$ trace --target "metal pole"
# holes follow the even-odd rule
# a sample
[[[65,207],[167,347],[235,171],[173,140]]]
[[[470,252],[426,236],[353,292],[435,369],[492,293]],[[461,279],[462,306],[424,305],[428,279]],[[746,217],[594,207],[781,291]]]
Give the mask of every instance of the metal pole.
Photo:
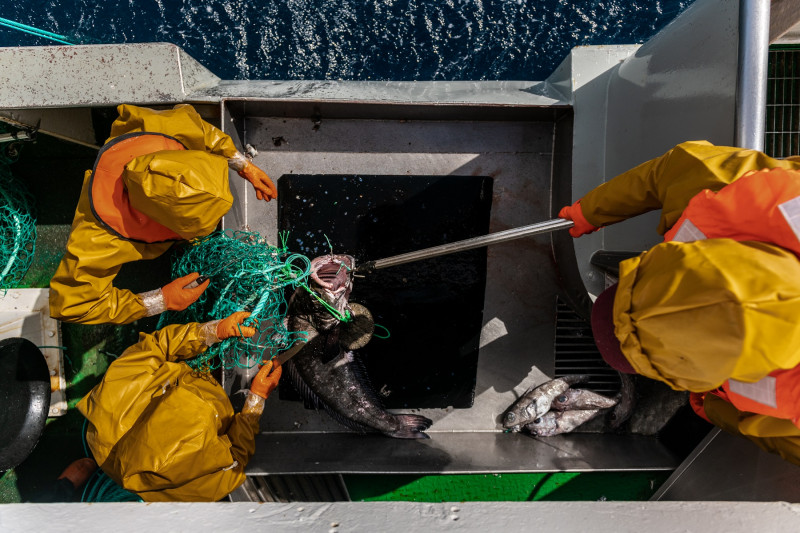
[[[769,38],[770,0],[740,0],[739,11],[739,45],[738,74],[736,96],[736,108],[735,145],[739,147],[760,150],[764,149]]]
[[[463,251],[543,233],[547,233],[562,229],[572,228],[575,224],[571,221],[562,219],[553,219],[547,221],[464,240],[373,261],[362,264],[357,270],[361,272],[370,272],[380,269],[430,258]]]

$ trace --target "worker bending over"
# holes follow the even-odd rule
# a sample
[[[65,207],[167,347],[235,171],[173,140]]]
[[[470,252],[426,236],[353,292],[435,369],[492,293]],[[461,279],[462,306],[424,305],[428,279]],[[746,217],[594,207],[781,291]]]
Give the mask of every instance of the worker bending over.
[[[122,487],[147,501],[218,501],[245,481],[244,469],[255,449],[254,440],[266,399],[277,386],[281,373],[281,366],[268,361],[254,377],[242,411],[235,414],[226,393],[217,381],[208,374],[195,371],[182,360],[194,357],[216,342],[234,336],[253,336],[255,329],[240,325],[250,313],[238,312],[223,320],[200,324],[170,325],[151,334],[140,334],[139,342],[129,348],[110,365],[101,382],[78,403],[77,408],[88,420],[86,440],[95,460],[106,474]]]
[[[124,263],[158,257],[167,251],[173,243],[212,233],[233,202],[228,180],[230,167],[253,185],[257,198],[268,201],[277,195],[275,186],[267,175],[238,152],[230,136],[208,123],[190,105],[180,105],[164,112],[128,105],[119,105],[119,119],[112,124],[110,137],[100,151],[92,170],[87,170],[64,256],[50,284],[50,312],[52,317],[67,322],[94,324],[108,323],[124,324],[168,310],[182,310],[198,299],[208,285],[207,281],[194,288],[183,288],[200,276],[196,272],[175,280],[163,287],[139,294],[113,287],[113,280]]]
[[[662,209],[658,230],[666,240],[636,257],[619,263],[619,282],[599,295],[592,310],[592,329],[599,349],[609,365],[623,372],[636,373],[665,383],[676,390],[691,390],[692,405],[701,416],[728,431],[748,437],[767,450],[800,465],[800,235],[800,161],[773,159],[758,151],[716,146],[703,141],[682,143],[660,157],[644,163],[597,187],[571,206],[563,208],[558,216],[576,222],[570,233],[576,237],[650,210]]]

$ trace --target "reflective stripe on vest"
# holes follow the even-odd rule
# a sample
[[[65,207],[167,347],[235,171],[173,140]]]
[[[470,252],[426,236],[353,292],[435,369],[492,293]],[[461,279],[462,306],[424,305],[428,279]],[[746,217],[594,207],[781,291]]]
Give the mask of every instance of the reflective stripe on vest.
[[[123,184],[122,176],[125,166],[136,157],[164,150],[186,150],[181,141],[162,134],[145,132],[137,132],[116,137],[104,145],[98,155],[90,178],[89,191],[90,204],[93,214],[103,226],[117,236],[130,240],[151,243],[182,239],[177,233],[157,222],[136,209],[130,204],[128,193]]]
[[[709,238],[729,238],[739,241],[756,241],[774,244],[800,255],[800,172],[777,168],[768,170],[751,171],[716,192],[705,190],[693,197],[677,222],[664,236],[667,241],[689,242]],[[800,428],[800,366],[793,368],[775,370],[754,384],[730,379],[721,386],[722,391],[710,391],[732,404],[739,410],[790,420]]]
[[[774,244],[791,251],[800,257],[800,172],[778,168],[751,172],[715,192],[705,189],[693,197],[677,222],[665,235],[665,240],[687,242],[704,238],[729,238],[739,241],[756,241]]]

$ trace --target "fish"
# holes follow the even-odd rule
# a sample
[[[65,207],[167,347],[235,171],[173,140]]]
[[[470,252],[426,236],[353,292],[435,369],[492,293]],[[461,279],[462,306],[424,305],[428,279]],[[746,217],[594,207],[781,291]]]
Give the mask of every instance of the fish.
[[[631,416],[635,402],[635,394],[632,376],[620,373],[621,389],[612,399],[587,389],[576,389],[569,386],[563,391],[565,380],[577,383],[588,381],[582,376],[567,376],[543,384],[522,396],[506,414],[504,425],[513,431],[525,430],[535,436],[552,436],[572,431],[582,424],[602,414],[607,414],[605,424],[608,429],[616,430]],[[563,390],[552,399],[548,411],[518,427],[509,428],[508,424],[518,421],[523,413],[528,414],[538,412],[529,403],[540,399],[544,394],[536,395],[532,393],[537,389],[550,393]],[[540,410],[545,402],[540,402]]]
[[[570,388],[562,394],[556,397],[552,403],[551,410],[558,411],[582,410],[595,409],[609,409],[616,406],[619,402],[619,398],[610,398],[587,389],[576,389]]]
[[[287,328],[291,331],[307,331],[308,339],[298,353],[284,364],[284,373],[309,406],[325,412],[342,425],[361,433],[378,432],[393,438],[410,439],[429,439],[429,435],[425,432],[433,423],[429,418],[414,414],[393,414],[384,409],[378,396],[371,384],[364,364],[355,348],[363,345],[363,332],[353,335],[352,327],[366,327],[363,323],[359,326],[359,318],[364,319],[364,306],[349,305],[355,261],[352,256],[341,254],[316,257],[311,262],[310,282],[308,288],[298,287],[289,299],[286,318]],[[352,321],[343,323],[336,315],[342,317],[349,315]]]
[[[529,388],[521,397],[514,402],[506,412],[503,419],[503,426],[513,432],[518,432],[526,425],[541,417],[551,409],[552,404],[555,399],[569,390],[572,385],[579,383],[586,382],[591,378],[587,375],[570,375],[548,381],[538,386]]]
[[[579,426],[592,419],[598,416],[602,413],[603,409],[573,409],[575,410],[557,411],[550,410],[542,416],[525,425],[524,429],[532,436],[545,437],[554,436],[559,434],[571,432]]]

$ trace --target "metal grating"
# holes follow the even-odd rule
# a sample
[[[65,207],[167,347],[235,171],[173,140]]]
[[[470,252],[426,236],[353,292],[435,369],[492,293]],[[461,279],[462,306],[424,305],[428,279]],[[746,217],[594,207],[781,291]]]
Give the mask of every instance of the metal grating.
[[[557,298],[556,306],[555,347],[555,377],[560,377],[571,374],[586,374],[590,376],[590,380],[585,387],[601,394],[613,395],[619,392],[621,385],[619,375],[616,371],[606,364],[597,348],[593,338],[590,324],[576,313],[561,299]]]
[[[800,49],[796,48],[772,47],[769,52],[769,57],[767,87],[767,101],[765,135],[765,153],[773,157],[780,158],[796,155],[800,155]]]
[[[321,474],[317,475],[276,475],[248,476],[243,484],[232,492],[230,496],[231,501],[272,502],[325,502],[350,501],[349,493],[340,474]]]

